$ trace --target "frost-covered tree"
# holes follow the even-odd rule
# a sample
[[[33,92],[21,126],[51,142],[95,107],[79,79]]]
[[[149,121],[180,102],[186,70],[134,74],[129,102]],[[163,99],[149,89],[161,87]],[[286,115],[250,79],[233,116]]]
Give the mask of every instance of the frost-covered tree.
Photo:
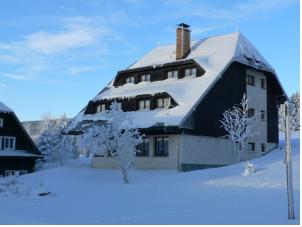
[[[241,155],[244,150],[246,143],[247,138],[252,136],[256,133],[251,132],[257,122],[257,113],[253,116],[248,116],[248,109],[249,111],[248,103],[248,99],[244,93],[242,100],[239,105],[235,105],[232,109],[226,110],[223,114],[223,118],[220,122],[222,126],[227,132],[231,141],[233,142],[234,149],[236,158],[238,162],[241,162]],[[251,166],[249,162],[245,167]]]
[[[289,127],[291,131],[295,131],[300,130],[300,96],[299,92],[295,92],[289,99],[289,106],[290,110],[289,115]],[[279,131],[284,134],[285,132],[285,124],[284,126],[285,119],[284,117],[285,115],[283,111],[285,110],[281,108],[279,108]]]
[[[120,105],[115,100],[111,105],[109,109],[105,114],[106,114],[107,121],[101,125],[96,124],[88,131],[84,135],[83,139],[84,148],[90,152],[95,154],[99,154],[103,155],[105,154],[110,155],[115,157],[120,168],[122,172],[123,180],[125,184],[129,183],[128,175],[127,171],[132,164],[135,155],[137,151],[137,146],[142,143],[142,139],[140,134],[134,126],[132,119],[130,115],[122,111]],[[87,142],[89,137],[91,138],[91,143]]]

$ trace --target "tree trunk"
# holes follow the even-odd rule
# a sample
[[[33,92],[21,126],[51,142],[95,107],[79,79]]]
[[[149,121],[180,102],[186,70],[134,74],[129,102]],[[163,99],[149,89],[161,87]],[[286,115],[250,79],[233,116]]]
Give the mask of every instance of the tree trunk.
[[[122,168],[123,183],[126,184],[128,184],[129,183],[127,169],[126,168]]]

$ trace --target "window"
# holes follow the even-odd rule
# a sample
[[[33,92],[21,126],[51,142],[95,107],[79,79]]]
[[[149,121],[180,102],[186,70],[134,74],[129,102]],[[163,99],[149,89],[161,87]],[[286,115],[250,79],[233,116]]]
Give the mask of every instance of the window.
[[[265,120],[265,111],[262,110],[261,113],[261,120]]]
[[[134,76],[130,76],[132,77],[127,77],[125,81],[126,84],[131,83],[135,83],[135,79]]]
[[[159,108],[169,108],[170,106],[170,98],[157,98],[156,101],[156,107]]]
[[[160,156],[160,157],[164,156],[168,156],[168,152],[169,146],[168,141],[168,137],[156,137],[155,140],[155,151],[154,156]]]
[[[151,74],[144,74],[140,76],[140,78],[142,82],[145,81],[150,81],[151,76],[149,75]]]
[[[97,106],[97,112],[104,112],[106,109],[106,105],[104,103]]]
[[[192,77],[196,76],[196,68],[187,68],[189,69],[185,69],[185,77]]]
[[[143,138],[143,142],[139,145],[138,150],[139,148],[140,152],[138,152],[137,151],[136,156],[145,157],[149,156],[149,152],[150,148],[149,147],[150,143],[150,139],[148,137],[144,137],[146,138]]]
[[[261,79],[261,87],[262,89],[266,89],[266,80],[265,79]]]
[[[247,75],[247,83],[248,85],[255,86],[255,80],[254,76],[250,75]]]
[[[14,137],[2,137],[2,146],[4,150],[14,150],[15,148],[15,142],[16,138]]]
[[[3,120],[4,119],[0,118],[0,128],[3,128]]]
[[[265,143],[262,143],[261,146],[261,151],[264,152],[266,151],[266,148]]]
[[[176,70],[172,70],[174,71],[168,71],[167,76],[168,79],[173,78],[177,78],[178,76],[178,71]]]
[[[139,103],[139,110],[144,110],[145,109],[149,110],[150,108],[150,100],[140,100]]]
[[[247,143],[247,151],[255,151],[255,143]]]
[[[255,114],[255,109],[248,109],[247,112],[247,114],[249,118],[254,116]]]

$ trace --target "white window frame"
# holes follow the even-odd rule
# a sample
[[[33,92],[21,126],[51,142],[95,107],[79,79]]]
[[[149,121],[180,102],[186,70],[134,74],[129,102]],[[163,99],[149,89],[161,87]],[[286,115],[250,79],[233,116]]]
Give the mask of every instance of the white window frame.
[[[16,137],[12,137],[4,136],[1,138],[2,143],[1,145],[1,149],[3,145],[3,149],[6,150],[15,150],[16,144]],[[8,144],[6,144],[6,140],[8,140]],[[9,146],[6,146],[7,145]]]
[[[138,109],[141,110],[150,110],[150,100],[149,99],[145,99],[143,100],[139,100],[139,102]]]
[[[171,100],[169,96],[168,98],[160,98],[156,99],[156,102],[157,108],[170,108],[171,104]]]
[[[140,76],[141,80],[141,82],[147,82],[151,80],[151,75],[149,74],[144,74]]]
[[[0,128],[3,128],[3,124],[4,122],[3,118],[0,118]]]
[[[171,70],[173,71],[168,71],[167,74],[167,78],[169,79],[174,78],[178,78],[178,70]]]
[[[133,85],[135,82],[135,77],[133,76],[129,76],[131,77],[127,77],[125,80],[125,83],[128,84],[132,83]]]
[[[99,104],[97,107],[97,113],[102,112],[104,112],[106,110],[106,106],[105,103],[101,103],[103,104]]]
[[[195,67],[193,68],[186,68],[185,71],[185,75],[183,76],[188,77],[196,77],[197,73],[197,69]]]

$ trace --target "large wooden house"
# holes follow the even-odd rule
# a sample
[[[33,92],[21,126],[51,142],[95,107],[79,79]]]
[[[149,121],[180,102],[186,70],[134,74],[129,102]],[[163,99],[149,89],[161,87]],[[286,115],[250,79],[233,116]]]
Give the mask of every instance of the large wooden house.
[[[13,111],[2,103],[0,101],[0,175],[8,175],[17,173],[22,174],[29,173],[35,171],[35,163],[38,158],[42,158],[41,154],[32,140],[24,129],[22,125]]]
[[[88,104],[73,120],[73,132],[80,132],[84,126],[100,121],[107,121],[104,113],[108,108],[113,100],[120,102],[123,111],[133,115],[135,124],[145,136],[144,141],[141,147],[142,151],[135,159],[136,168],[173,169],[184,170],[214,167],[232,164],[235,160],[232,143],[225,137],[226,133],[219,122],[224,111],[239,103],[245,93],[249,98],[250,114],[261,113],[261,118],[255,128],[260,134],[248,139],[243,159],[250,159],[258,157],[278,146],[278,114],[277,105],[286,99],[286,95],[273,68],[250,42],[239,32],[218,36],[210,37],[191,42],[189,26],[181,23],[176,30],[176,44],[157,47],[124,70],[118,72],[116,76],[97,96],[90,100]],[[93,157],[92,166],[99,168],[111,168],[117,165],[114,159],[106,157]]]

